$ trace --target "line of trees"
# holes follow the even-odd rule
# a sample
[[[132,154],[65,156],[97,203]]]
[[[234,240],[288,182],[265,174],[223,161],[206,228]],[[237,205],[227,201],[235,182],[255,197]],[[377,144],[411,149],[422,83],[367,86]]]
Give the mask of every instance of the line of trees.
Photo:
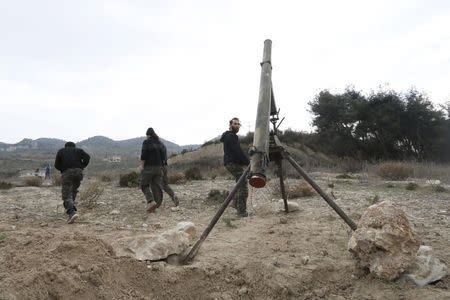
[[[450,161],[450,105],[435,107],[425,95],[415,90],[411,90],[405,93],[398,93],[394,91],[382,91],[374,92],[366,96],[352,88],[348,88],[344,93],[334,94],[326,90],[319,93],[309,104],[315,130],[313,134],[303,134],[307,139],[306,144],[326,153],[336,155],[340,157],[352,157],[371,160],[386,159],[407,159],[441,161]]]

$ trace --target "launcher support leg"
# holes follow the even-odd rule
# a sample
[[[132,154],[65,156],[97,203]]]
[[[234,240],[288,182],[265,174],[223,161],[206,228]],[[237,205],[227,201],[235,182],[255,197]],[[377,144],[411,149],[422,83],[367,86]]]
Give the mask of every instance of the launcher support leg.
[[[221,206],[210,222],[210,223],[203,232],[198,241],[194,245],[186,256],[183,258],[182,263],[185,264],[194,258],[197,252],[201,245],[207,237],[218,221],[233,198],[237,192],[241,185],[245,183],[247,176],[249,172],[250,166],[248,166],[236,184],[222,204]]]
[[[356,230],[357,226],[350,217],[348,217],[342,209],[323,191],[317,184],[301,167],[291,156],[287,151],[283,151],[282,154],[285,159],[288,160],[295,169],[319,194],[335,211],[349,226],[352,230]]]
[[[281,160],[278,160],[276,163],[278,167],[278,174],[280,182],[280,189],[282,197],[284,204],[284,208],[286,213],[289,213],[289,210],[287,200],[287,196],[285,188],[283,175],[282,162]]]

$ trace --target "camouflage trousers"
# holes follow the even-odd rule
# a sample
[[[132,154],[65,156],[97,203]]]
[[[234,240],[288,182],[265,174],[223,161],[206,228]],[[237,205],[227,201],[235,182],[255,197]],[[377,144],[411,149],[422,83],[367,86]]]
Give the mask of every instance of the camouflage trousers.
[[[238,190],[234,200],[236,205],[237,213],[239,215],[245,215],[247,211],[247,206],[248,190],[247,181],[244,182]],[[226,165],[225,164],[225,168],[232,174],[235,179],[236,183],[238,181],[244,172],[245,171],[243,167],[239,165],[231,163]]]
[[[153,166],[149,167],[145,167],[141,173],[141,178],[140,187],[146,199],[147,203],[152,203],[150,202],[155,201],[158,206],[161,205],[163,198],[162,187],[161,189],[162,183],[162,179],[163,175],[162,171],[162,167],[158,166]]]
[[[83,177],[82,169],[76,168],[71,168],[63,172],[61,177],[62,183],[62,196],[63,204],[67,214],[77,211],[75,204],[75,200]]]
[[[169,186],[168,179],[167,170],[167,166],[163,166],[162,169],[162,190],[166,192],[175,203],[175,194],[171,187]]]

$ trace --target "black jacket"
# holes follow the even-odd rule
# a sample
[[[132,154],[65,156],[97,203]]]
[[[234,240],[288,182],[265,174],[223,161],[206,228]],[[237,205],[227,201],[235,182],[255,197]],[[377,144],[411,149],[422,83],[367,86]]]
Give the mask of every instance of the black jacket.
[[[55,168],[61,172],[63,172],[71,168],[78,168],[82,169],[86,168],[90,160],[90,156],[82,149],[74,147],[67,147],[60,149],[57,153],[54,164]]]
[[[152,138],[147,138],[143,143],[142,147],[141,156],[141,160],[145,161],[144,167],[151,166],[163,166],[166,159],[165,150],[165,148],[163,144],[159,141]]]
[[[233,163],[240,165],[247,165],[250,163],[248,158],[243,152],[240,146],[238,136],[232,131],[227,131],[222,134],[222,136],[220,140],[223,144],[224,154],[224,165],[228,164]]]

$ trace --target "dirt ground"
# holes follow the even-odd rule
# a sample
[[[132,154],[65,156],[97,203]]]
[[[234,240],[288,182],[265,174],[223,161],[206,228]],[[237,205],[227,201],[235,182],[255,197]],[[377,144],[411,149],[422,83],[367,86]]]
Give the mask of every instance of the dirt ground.
[[[319,196],[293,199],[299,203],[302,210],[288,214],[274,211],[280,196],[273,195],[275,180],[271,180],[267,188],[250,191],[248,206],[253,215],[244,219],[236,219],[234,210],[229,207],[190,265],[176,266],[161,262],[154,263],[116,257],[110,243],[120,237],[162,232],[173,227],[180,221],[191,221],[196,224],[198,237],[220,204],[205,200],[210,189],[229,189],[234,185],[231,180],[218,179],[191,182],[173,186],[181,201],[180,210],[171,210],[172,204],[167,194],[161,209],[155,214],[146,214],[143,194],[137,188],[118,188],[115,183],[102,183],[105,189],[96,207],[89,209],[79,208],[81,215],[76,224],[69,225],[65,223],[59,187],[23,187],[0,191],[0,299],[268,299],[450,299],[450,276],[435,284],[419,288],[407,282],[384,282],[356,268],[353,258],[346,249],[350,231],[346,225]],[[356,221],[366,208],[374,202],[391,199],[406,211],[415,230],[424,244],[433,247],[436,256],[446,263],[450,264],[450,193],[433,192],[424,181],[415,180],[421,187],[414,191],[405,190],[405,182],[388,182],[362,175],[357,179],[335,179],[336,174],[317,173],[312,174],[323,188],[334,195],[338,204]],[[94,179],[87,179],[82,184],[82,190]],[[287,184],[294,184],[295,180],[290,179]],[[333,182],[335,188],[326,187]]]

